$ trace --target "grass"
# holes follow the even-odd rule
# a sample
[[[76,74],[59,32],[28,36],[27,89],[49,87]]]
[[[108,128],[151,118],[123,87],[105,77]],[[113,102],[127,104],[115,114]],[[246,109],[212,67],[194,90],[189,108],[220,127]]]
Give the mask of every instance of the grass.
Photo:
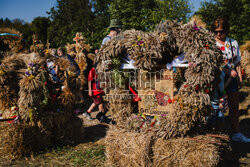
[[[102,166],[105,160],[105,153],[104,155],[105,147],[102,145],[95,145],[92,147],[88,148],[85,150],[77,150],[70,152],[66,155],[66,158],[76,166],[84,166],[88,167],[97,166]]]
[[[42,166],[58,166],[56,167],[65,166],[76,166],[93,167],[104,166],[106,158],[105,157],[105,146],[103,145],[94,144],[88,143],[84,143],[86,144],[80,144],[75,147],[71,147],[67,146],[63,147],[58,147],[45,153],[32,157],[20,160],[12,161],[10,162],[0,163],[0,166],[27,166],[31,167]]]

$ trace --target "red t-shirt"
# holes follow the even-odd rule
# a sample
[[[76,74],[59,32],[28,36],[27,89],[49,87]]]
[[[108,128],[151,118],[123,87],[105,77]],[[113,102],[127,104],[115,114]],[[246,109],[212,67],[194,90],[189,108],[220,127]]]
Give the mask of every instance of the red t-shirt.
[[[103,91],[100,87],[100,85],[97,80],[97,76],[95,70],[95,68],[92,68],[89,73],[88,76],[88,81],[91,81],[91,87],[93,92],[93,96],[95,96],[100,95],[105,93]]]

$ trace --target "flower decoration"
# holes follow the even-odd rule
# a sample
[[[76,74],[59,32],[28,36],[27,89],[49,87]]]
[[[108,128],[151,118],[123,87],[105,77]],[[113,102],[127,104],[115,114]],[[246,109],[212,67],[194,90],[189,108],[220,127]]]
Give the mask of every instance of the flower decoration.
[[[196,24],[194,24],[193,29],[197,31],[201,30],[199,29],[201,28],[198,28]]]
[[[196,91],[199,91],[200,90],[200,86],[198,85],[196,85],[195,88]]]
[[[30,80],[34,79],[38,72],[38,69],[36,64],[32,62],[28,64],[28,67],[26,73],[25,71],[25,76],[29,78]]]
[[[145,42],[145,41],[142,40],[141,36],[137,36],[137,40],[133,42],[135,43],[131,46],[133,47],[142,46],[144,46]]]
[[[207,44],[204,45],[205,49],[209,49],[209,45]]]
[[[205,89],[204,93],[205,92],[207,95],[209,93],[209,89]]]
[[[0,64],[0,76],[4,75],[5,73],[5,71],[3,67],[3,64]]]
[[[223,46],[217,48],[220,49],[218,50],[225,51],[225,47]]]

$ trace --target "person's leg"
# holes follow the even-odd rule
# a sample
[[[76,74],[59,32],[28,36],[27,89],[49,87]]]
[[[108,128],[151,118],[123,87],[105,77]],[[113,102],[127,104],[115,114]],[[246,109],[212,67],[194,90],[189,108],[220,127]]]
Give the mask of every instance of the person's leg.
[[[100,105],[99,103],[98,109],[99,107],[99,112],[105,113],[104,112],[104,104],[102,102]]]
[[[95,103],[92,103],[88,110],[86,111],[89,113],[91,113],[93,109],[97,106]]]
[[[228,101],[229,111],[229,115],[232,131],[234,133],[238,133],[240,131],[239,124],[239,110],[238,112],[239,108],[239,92],[237,91],[233,92],[228,92]]]
[[[88,112],[84,112],[83,115],[87,117],[87,119],[92,120],[94,119],[92,118],[90,113],[91,113],[93,109],[97,106],[95,103],[92,103],[88,110],[86,111]]]

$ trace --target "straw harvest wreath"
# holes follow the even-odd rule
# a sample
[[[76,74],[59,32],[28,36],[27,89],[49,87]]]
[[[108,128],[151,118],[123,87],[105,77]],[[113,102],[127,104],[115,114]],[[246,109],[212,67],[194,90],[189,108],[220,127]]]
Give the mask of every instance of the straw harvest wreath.
[[[50,55],[49,52],[39,51],[28,54],[22,53],[15,53],[6,56],[1,60],[0,71],[0,110],[7,113],[10,108],[18,108],[10,113],[20,116],[17,124],[7,125],[5,132],[7,132],[6,138],[3,139],[4,147],[2,150],[14,157],[19,157],[26,156],[52,145],[59,143],[73,143],[82,139],[82,120],[74,114],[74,106],[77,100],[77,94],[80,88],[85,81],[86,80],[74,75],[75,71],[70,64],[68,60]],[[56,65],[59,65],[62,74],[59,79],[63,78],[64,82],[58,86],[49,75],[49,70],[47,67],[47,62],[52,62]],[[81,60],[82,65],[86,64],[86,59],[84,55]],[[58,92],[57,88],[63,86],[62,92]],[[83,73],[87,65],[81,69],[81,73]],[[4,118],[11,118],[4,115]],[[32,133],[32,137],[26,137],[31,135]]]
[[[206,30],[192,23],[182,24],[175,21],[166,21],[159,24],[156,28],[154,32],[144,32],[136,30],[128,30],[113,38],[104,45],[100,50],[96,58],[97,66],[97,71],[105,71],[103,62],[110,62],[114,65],[108,70],[117,70],[127,55],[134,61],[134,66],[137,68],[150,71],[153,71],[158,68],[159,64],[170,62],[181,53],[185,53],[185,59],[192,65],[187,68],[185,72],[185,82],[182,83],[175,98],[170,100],[172,101],[175,109],[167,115],[155,117],[147,125],[144,116],[140,116],[132,114],[134,112],[132,105],[119,99],[110,99],[110,111],[113,112],[113,116],[119,126],[124,128],[129,131],[146,132],[149,130],[155,132],[157,136],[166,139],[180,136],[184,136],[191,132],[195,132],[204,121],[205,116],[209,115],[210,109],[210,98],[219,78],[223,61],[222,53],[217,49],[214,35]],[[121,95],[122,90],[115,92]],[[144,119],[144,123],[140,122]]]

